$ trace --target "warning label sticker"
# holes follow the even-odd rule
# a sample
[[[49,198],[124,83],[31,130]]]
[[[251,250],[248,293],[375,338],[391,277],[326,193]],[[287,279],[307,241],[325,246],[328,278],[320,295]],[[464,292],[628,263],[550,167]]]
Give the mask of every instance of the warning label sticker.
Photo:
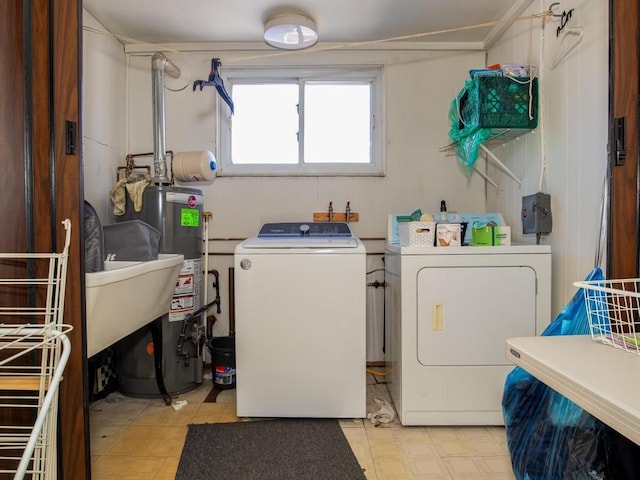
[[[177,280],[173,298],[172,299],[171,309],[169,313],[169,322],[181,321],[196,310],[200,308],[200,303],[202,276],[202,263],[201,259],[186,259],[184,263]]]
[[[174,295],[181,295],[192,294],[194,290],[194,277],[191,273],[190,275],[179,275],[176,285],[175,291]]]
[[[183,296],[177,296],[172,299],[171,310],[169,314],[169,321],[179,321],[183,320],[186,316],[190,314],[194,311],[193,304],[194,299],[192,295],[187,295]]]

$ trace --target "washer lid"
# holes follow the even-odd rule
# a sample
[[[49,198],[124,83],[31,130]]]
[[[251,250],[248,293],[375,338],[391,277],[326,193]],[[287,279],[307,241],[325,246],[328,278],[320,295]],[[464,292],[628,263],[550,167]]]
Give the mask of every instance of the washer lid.
[[[348,225],[349,224],[337,222],[288,222],[286,223],[270,223],[264,224],[257,236],[260,238],[271,238],[275,237],[282,238],[290,238],[347,237],[353,237]]]
[[[331,222],[289,222],[287,223],[269,223],[264,225],[256,237],[250,238],[243,242],[244,248],[356,248],[359,244],[357,239],[351,232],[347,223]]]

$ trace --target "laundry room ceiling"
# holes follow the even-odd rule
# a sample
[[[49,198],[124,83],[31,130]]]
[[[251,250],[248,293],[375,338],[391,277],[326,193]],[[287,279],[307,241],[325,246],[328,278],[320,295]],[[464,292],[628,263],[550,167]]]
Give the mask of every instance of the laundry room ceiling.
[[[190,0],[186,1],[164,0],[84,0],[83,6],[111,33],[128,37],[122,42],[172,43],[262,42],[264,22],[271,16],[283,13],[302,13],[313,19],[318,27],[320,42],[333,42],[344,43],[383,40],[507,20],[519,15],[533,0],[286,0]],[[473,43],[486,47],[506,25],[489,26],[403,39],[405,41],[419,41],[436,43]]]

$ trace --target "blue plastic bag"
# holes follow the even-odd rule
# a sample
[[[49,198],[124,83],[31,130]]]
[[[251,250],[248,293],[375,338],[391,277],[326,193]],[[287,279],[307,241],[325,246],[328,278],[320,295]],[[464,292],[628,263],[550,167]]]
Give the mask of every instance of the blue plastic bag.
[[[604,425],[573,402],[556,392],[521,368],[517,367],[507,376],[502,403],[507,439],[514,474],[517,480],[604,479],[606,466],[602,433]],[[590,334],[583,292],[579,290],[556,318],[543,332],[542,336]],[[595,268],[585,280],[603,280],[604,276],[600,268]]]

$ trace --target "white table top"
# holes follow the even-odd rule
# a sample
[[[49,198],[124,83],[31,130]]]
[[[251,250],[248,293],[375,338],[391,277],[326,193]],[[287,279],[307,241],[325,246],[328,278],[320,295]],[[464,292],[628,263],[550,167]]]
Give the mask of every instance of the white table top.
[[[511,361],[577,404],[597,418],[640,446],[640,356],[595,341],[588,335],[574,336],[523,337],[506,340],[506,357]]]

